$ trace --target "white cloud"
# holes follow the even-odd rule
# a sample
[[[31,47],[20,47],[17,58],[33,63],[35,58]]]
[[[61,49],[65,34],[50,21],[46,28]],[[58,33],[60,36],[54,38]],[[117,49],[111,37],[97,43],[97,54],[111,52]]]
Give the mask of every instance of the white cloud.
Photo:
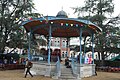
[[[84,5],[84,0],[34,0],[35,6],[35,8],[38,10],[34,11],[44,15],[44,16],[48,16],[46,15],[51,16],[56,16],[59,11],[62,10],[62,6],[63,8],[63,10],[67,13],[69,17],[73,17],[73,18],[77,17],[77,13],[76,15],[72,13],[74,13],[74,11],[69,7],[75,7]],[[119,6],[120,0],[114,0],[115,6],[114,12],[113,16],[117,16],[120,12],[119,10]]]
[[[44,15],[45,17],[47,15],[52,16],[56,16],[58,12],[62,10],[63,7],[63,10],[67,13],[69,17],[77,17],[77,15],[73,14],[75,12],[69,7],[76,7],[82,5],[82,2],[83,4],[84,0],[79,1],[81,0],[34,0],[35,6],[35,8],[38,10],[36,11]]]

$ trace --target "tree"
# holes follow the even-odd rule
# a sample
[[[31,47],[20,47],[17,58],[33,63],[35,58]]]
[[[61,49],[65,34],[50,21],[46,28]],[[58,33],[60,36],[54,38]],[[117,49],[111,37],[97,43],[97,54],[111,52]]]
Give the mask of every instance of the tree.
[[[0,0],[0,7],[1,5],[0,10],[0,53],[3,53],[5,49],[6,46],[15,48],[17,47],[21,47],[23,39],[24,32],[21,31],[23,31],[20,26],[23,19],[24,19],[28,16],[25,15],[32,13],[31,12],[34,7],[32,6],[34,5],[32,1],[33,0]]]
[[[115,17],[111,17],[111,16],[114,11],[114,7],[113,0],[85,0],[85,6],[81,7],[74,8],[72,9],[76,12],[74,13],[78,13],[79,16],[81,12],[83,14],[85,15],[81,17],[85,17],[83,18],[87,19],[98,25],[98,26],[102,28],[102,32],[99,36],[98,34],[96,35],[95,36],[95,45],[96,43],[95,52],[96,50],[99,54],[99,59],[100,57],[100,52],[102,55],[102,60],[103,60],[110,55],[107,54],[110,53],[116,53],[120,50],[117,50],[117,52],[112,52],[115,50],[111,51],[113,49],[111,48],[117,49],[117,45],[119,44],[119,38],[120,40],[119,35],[120,37],[119,30],[120,30],[118,25],[120,20],[120,16],[119,15]],[[112,18],[107,18],[110,17]]]

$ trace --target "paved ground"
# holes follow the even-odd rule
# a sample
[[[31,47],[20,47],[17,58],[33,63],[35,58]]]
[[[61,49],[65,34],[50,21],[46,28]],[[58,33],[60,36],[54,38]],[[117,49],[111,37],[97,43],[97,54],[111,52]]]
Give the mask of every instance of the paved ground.
[[[93,76],[88,78],[81,79],[84,80],[120,80],[120,73],[116,73],[106,72],[97,72],[97,76]]]
[[[6,70],[4,71],[0,71],[0,80],[54,80],[52,79],[47,77],[41,76],[35,76],[31,78],[30,76],[27,76],[27,78],[24,78],[24,73],[23,75],[24,71],[22,70]],[[98,75],[96,76],[91,77],[87,78],[83,78],[82,80],[120,80],[120,73],[115,73],[101,72],[97,72]]]
[[[42,76],[36,76],[32,77],[28,75],[27,78],[24,78],[24,71],[22,70],[7,70],[3,71],[0,71],[0,80],[51,80],[53,79]]]

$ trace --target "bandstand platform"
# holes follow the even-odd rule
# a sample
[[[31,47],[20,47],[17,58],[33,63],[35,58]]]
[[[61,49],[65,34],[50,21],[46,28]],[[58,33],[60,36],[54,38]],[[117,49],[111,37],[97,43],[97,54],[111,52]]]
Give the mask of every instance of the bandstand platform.
[[[75,80],[79,79],[80,67],[81,69],[81,78],[88,77],[95,75],[95,65],[91,64],[84,64],[80,66],[80,64],[79,63],[75,63],[73,67],[73,65],[71,65],[71,68],[66,68],[66,67],[62,61],[59,67],[59,64],[56,62],[57,63],[51,62],[51,66],[50,64],[49,66],[47,62],[33,62],[33,69],[32,67],[31,71],[33,74],[34,75],[39,75],[51,77],[54,79],[65,80],[69,79],[67,80]],[[73,62],[69,63],[72,64],[72,63]]]
[[[94,56],[94,46],[93,48],[94,42],[94,38],[95,34],[99,34],[101,32],[101,28],[94,24],[88,20],[86,20],[75,18],[68,18],[67,14],[63,10],[59,12],[58,12],[57,16],[44,16],[39,18],[35,18],[29,19],[23,22],[22,26],[26,29],[27,33],[29,33],[29,39],[28,55],[28,59],[30,60],[32,59],[32,55],[30,51],[31,47],[32,46],[30,40],[31,42],[31,36],[32,34],[36,34],[45,35],[43,36],[48,37],[48,55],[47,62],[42,63],[40,62],[33,62],[34,67],[33,65],[32,71],[37,75],[51,76],[52,78],[57,79],[64,80],[68,79],[73,80],[81,79],[83,77],[87,77],[95,75],[95,71]],[[66,68],[63,63],[62,65],[58,56],[57,60],[58,61],[53,63],[50,61],[51,57],[51,53],[50,49],[51,45],[51,37],[63,37],[69,39],[72,37],[79,37],[80,43],[79,41],[80,47],[80,51],[79,60],[80,60],[77,64],[73,59],[71,63],[71,68]],[[93,62],[90,64],[82,64],[82,37],[87,37],[87,36],[91,37],[92,49],[91,48]]]

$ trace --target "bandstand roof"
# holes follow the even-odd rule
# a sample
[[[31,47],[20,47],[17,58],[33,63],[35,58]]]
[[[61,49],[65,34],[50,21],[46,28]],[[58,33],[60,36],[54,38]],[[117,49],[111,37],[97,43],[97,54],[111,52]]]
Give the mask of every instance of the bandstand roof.
[[[52,37],[78,37],[80,34],[80,27],[82,27],[82,36],[87,36],[91,35],[92,32],[97,33],[97,32],[101,32],[101,28],[100,28],[91,22],[87,20],[84,20],[76,18],[59,17],[51,16],[44,16],[46,17],[34,18],[33,18],[23,22],[22,25],[27,30],[25,31],[30,32],[30,30],[34,33],[47,36],[49,35],[49,26],[51,26],[52,32]]]

